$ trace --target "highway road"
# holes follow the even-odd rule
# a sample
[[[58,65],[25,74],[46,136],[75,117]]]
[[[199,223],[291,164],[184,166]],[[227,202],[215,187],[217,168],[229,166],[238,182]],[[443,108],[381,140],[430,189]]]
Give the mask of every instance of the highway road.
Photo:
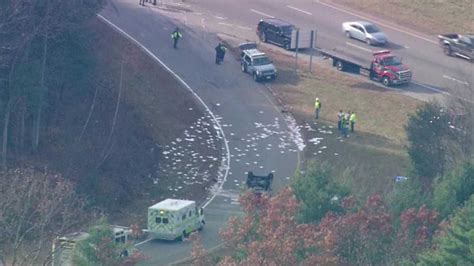
[[[273,171],[275,176],[274,185],[276,189],[286,184],[297,168],[299,155],[299,151],[295,143],[295,135],[291,133],[287,121],[288,117],[283,114],[272,101],[268,91],[262,84],[255,83],[249,76],[240,73],[240,65],[233,60],[227,59],[223,65],[215,65],[214,60],[214,48],[218,41],[215,34],[198,30],[163,14],[161,10],[150,7],[139,7],[138,1],[114,0],[101,14],[105,20],[119,28],[164,62],[167,66],[184,80],[199,96],[212,113],[216,116],[224,132],[229,153],[223,148],[223,158],[229,158],[229,169],[222,169],[221,181],[225,181],[221,189],[215,188],[205,206],[206,225],[201,234],[205,247],[212,248],[221,243],[218,233],[231,215],[241,215],[237,199],[248,170],[258,174],[267,174]],[[167,265],[189,256],[191,246],[189,242],[173,242],[152,240],[144,242],[137,247],[149,257],[144,265]],[[173,49],[170,34],[177,25],[181,27],[184,37],[178,45],[179,49]],[[147,206],[143,206],[143,214],[146,215]],[[180,196],[186,199],[186,194]]]
[[[277,17],[288,21],[304,29],[314,29],[318,31],[317,46],[328,49],[343,48],[356,54],[370,56],[370,50],[378,49],[357,41],[346,39],[341,30],[341,22],[355,20],[367,20],[375,23],[386,32],[391,42],[388,48],[403,56],[404,60],[414,71],[414,84],[400,89],[410,91],[410,96],[425,99],[448,92],[455,93],[468,90],[472,91],[474,65],[462,59],[446,57],[438,46],[436,36],[430,36],[392,24],[380,18],[373,17],[319,1],[299,0],[286,1],[280,0],[158,0],[158,6],[139,7],[138,0],[113,0],[101,15],[130,35],[173,70],[201,97],[204,102],[219,119],[225,133],[229,147],[230,169],[224,171],[225,182],[221,190],[214,191],[216,196],[206,206],[205,210],[207,223],[202,235],[206,248],[212,248],[220,243],[218,232],[229,216],[241,214],[236,200],[246,172],[250,170],[262,174],[275,170],[275,187],[282,187],[293,174],[298,164],[298,153],[283,116],[271,99],[263,85],[254,83],[249,76],[240,74],[239,64],[228,57],[224,65],[218,66],[214,64],[214,48],[218,41],[216,33],[257,41],[255,29],[259,19],[266,17]],[[138,246],[150,259],[146,265],[166,265],[189,256],[190,243],[150,241]],[[184,37],[177,50],[172,49],[170,34],[177,24],[184,30]]]
[[[469,89],[471,97],[474,81],[474,65],[466,60],[459,58],[445,56],[438,45],[436,36],[430,36],[386,21],[381,18],[353,11],[321,1],[299,0],[245,0],[233,1],[211,0],[186,0],[184,6],[191,11],[186,12],[188,20],[194,13],[202,16],[207,22],[208,26],[217,24],[224,26],[217,30],[233,34],[238,34],[246,38],[256,40],[255,29],[259,19],[267,17],[274,17],[283,19],[303,29],[313,29],[318,31],[317,46],[328,49],[336,48],[345,49],[360,56],[364,55],[370,58],[371,51],[380,49],[352,39],[347,39],[342,32],[341,24],[346,21],[363,20],[374,22],[388,35],[390,43],[387,47],[402,56],[404,61],[414,71],[414,84],[429,90],[433,93],[437,93],[441,91],[458,93],[462,90]],[[183,3],[180,1],[164,0],[163,3]]]

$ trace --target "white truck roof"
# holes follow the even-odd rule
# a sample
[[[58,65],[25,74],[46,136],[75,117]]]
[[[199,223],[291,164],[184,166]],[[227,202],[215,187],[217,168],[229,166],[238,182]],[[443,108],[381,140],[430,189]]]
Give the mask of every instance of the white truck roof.
[[[180,210],[184,208],[195,204],[195,202],[190,200],[170,199],[166,199],[149,207],[149,209],[163,210],[174,211]]]

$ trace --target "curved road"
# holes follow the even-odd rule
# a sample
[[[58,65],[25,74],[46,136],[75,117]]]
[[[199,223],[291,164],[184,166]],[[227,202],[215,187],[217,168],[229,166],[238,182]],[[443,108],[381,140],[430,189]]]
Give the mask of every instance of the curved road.
[[[217,195],[205,208],[206,225],[201,234],[205,247],[210,248],[217,246],[220,242],[218,231],[223,227],[230,216],[241,214],[237,199],[247,171],[252,171],[258,174],[266,174],[271,171],[275,172],[274,187],[281,187],[293,175],[298,163],[298,150],[294,142],[294,137],[290,134],[284,117],[271,99],[263,85],[255,83],[250,76],[240,74],[240,66],[229,55],[223,65],[214,65],[214,48],[218,41],[215,35],[203,31],[198,27],[183,25],[179,22],[163,15],[161,11],[153,7],[140,7],[137,1],[115,0],[101,14],[104,18],[123,30],[159,58],[192,88],[219,119],[226,136],[230,150],[230,169],[222,190],[216,191]],[[190,242],[167,242],[152,240],[138,246],[150,259],[146,261],[145,265],[167,265],[190,255]],[[184,37],[179,44],[179,49],[173,50],[170,35],[177,24],[182,28]],[[143,206],[144,216],[148,206]]]

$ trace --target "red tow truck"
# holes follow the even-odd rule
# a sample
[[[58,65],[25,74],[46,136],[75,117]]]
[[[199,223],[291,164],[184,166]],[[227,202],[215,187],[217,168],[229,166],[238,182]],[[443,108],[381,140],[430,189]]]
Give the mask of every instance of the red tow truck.
[[[320,53],[326,58],[332,58],[332,65],[340,71],[344,71],[346,70],[361,73],[364,71],[368,72],[369,78],[382,82],[385,86],[389,86],[401,84],[406,84],[410,82],[412,77],[412,72],[407,66],[402,63],[401,57],[394,54],[389,50],[384,50],[373,52],[371,59],[366,58],[353,55],[341,50],[334,49],[332,50],[319,49]]]

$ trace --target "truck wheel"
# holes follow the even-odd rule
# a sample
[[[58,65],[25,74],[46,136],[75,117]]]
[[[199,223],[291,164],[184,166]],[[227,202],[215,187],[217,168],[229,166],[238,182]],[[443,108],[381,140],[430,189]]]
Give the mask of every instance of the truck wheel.
[[[346,31],[345,34],[346,37],[350,39],[351,37],[352,39],[351,33],[348,31]]]
[[[265,32],[263,32],[260,34],[260,38],[263,42],[267,42],[267,37]]]
[[[337,61],[336,64],[336,69],[339,71],[343,71],[344,69],[344,63],[341,61]]]
[[[366,44],[371,46],[372,45],[372,41],[370,39],[366,39]]]
[[[241,71],[245,73],[247,71],[246,68],[246,67],[244,63],[241,63]]]
[[[258,82],[259,80],[258,76],[254,71],[253,76],[254,81]]]
[[[389,77],[385,76],[382,78],[382,83],[383,85],[388,87],[391,86],[391,81]]]
[[[450,56],[451,56],[452,53],[451,48],[449,45],[444,45],[443,50],[445,55]]]

